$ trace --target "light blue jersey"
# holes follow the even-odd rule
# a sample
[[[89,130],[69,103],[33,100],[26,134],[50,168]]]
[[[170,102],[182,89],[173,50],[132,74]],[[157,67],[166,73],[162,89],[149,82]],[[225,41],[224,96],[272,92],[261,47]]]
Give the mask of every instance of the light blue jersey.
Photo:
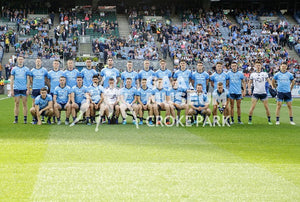
[[[154,95],[154,94],[153,90],[147,87],[146,89],[141,88],[137,91],[137,95],[141,97],[140,98],[141,101],[144,105],[147,104],[150,96]]]
[[[114,78],[115,82],[116,82],[118,77],[120,77],[120,71],[115,68],[105,68],[101,70],[100,75],[104,81],[103,83],[103,87],[106,88],[110,87],[109,86],[109,80],[110,78]]]
[[[39,69],[33,68],[30,73],[30,75],[32,78],[32,89],[40,89],[44,87],[45,87],[45,77],[47,77],[48,73],[46,69],[42,67]]]
[[[226,81],[228,80],[227,78],[227,74],[223,72],[220,74],[219,75],[216,71],[211,77],[210,80],[214,82],[214,90],[217,89],[217,84],[220,82],[222,82],[224,87],[226,87]]]
[[[73,71],[67,70],[64,72],[64,76],[66,77],[66,82],[67,86],[71,87],[71,88],[76,85],[77,81],[76,83],[77,76],[80,76],[80,74],[78,70],[76,69],[71,70]]]
[[[185,104],[186,90],[181,88],[176,89],[172,88],[170,91],[170,96],[171,102],[175,103],[176,104]]]
[[[121,90],[120,95],[122,95],[124,99],[125,102],[129,104],[131,104],[134,100],[135,96],[139,95],[138,94],[136,88],[134,87],[129,88],[123,87]]]
[[[163,71],[163,70],[160,69],[155,72],[155,77],[158,78],[164,79],[163,80],[163,88],[167,90],[170,90],[171,89],[171,85],[170,78],[172,77],[172,73],[171,71],[167,69]]]
[[[59,85],[59,80],[61,76],[64,76],[64,72],[60,70],[56,71],[52,70],[48,73],[48,79],[50,80],[50,84],[51,88],[50,89],[50,93],[54,93],[55,88]]]
[[[192,73],[192,77],[191,78],[194,82],[194,89],[196,89],[197,84],[202,84],[203,89],[203,93],[204,91],[206,94],[207,90],[206,88],[207,84],[207,80],[209,79],[209,75],[208,73],[204,71],[201,73],[200,73],[196,71]]]
[[[27,76],[30,76],[30,70],[26,67],[24,66],[21,68],[17,66],[16,66],[12,69],[11,74],[13,77],[14,75],[14,84],[13,89],[18,90],[27,90]]]
[[[60,85],[56,87],[54,91],[54,95],[56,95],[57,96],[56,101],[57,103],[62,104],[66,104],[68,102],[69,98],[69,93],[70,95],[72,91],[70,87],[68,86],[63,87],[65,88],[61,88]]]
[[[96,86],[92,85],[87,88],[87,92],[89,92],[91,97],[92,102],[98,104],[101,99],[101,94],[102,94],[104,90],[102,86],[99,85],[95,87]]]
[[[132,80],[132,86],[135,87],[136,87],[136,82],[138,79],[138,73],[134,71],[129,72],[127,71],[126,71],[121,74],[121,78],[123,81],[125,87],[126,83],[126,79],[128,78],[131,78]]]
[[[38,95],[35,100],[35,105],[38,105],[40,110],[45,108],[46,107],[47,107],[49,102],[52,101],[52,96],[48,94],[47,94],[44,100],[41,95]]]
[[[83,85],[87,87],[91,85],[92,85],[92,80],[93,76],[97,75],[99,74],[95,71],[97,70],[84,68],[81,72],[81,74],[83,77]]]
[[[183,71],[182,70],[178,70],[174,73],[173,78],[176,78],[178,83],[178,87],[179,86],[184,89],[186,90],[189,89],[189,84],[190,80],[192,77],[191,71],[187,69]]]
[[[286,93],[291,92],[290,85],[292,80],[294,80],[294,79],[293,75],[289,72],[281,73],[283,72],[279,72],[277,73],[276,73],[273,79],[275,79],[277,82],[277,88],[278,92]]]
[[[77,85],[75,86],[73,86],[72,91],[73,94],[74,92],[74,99],[77,104],[83,103],[82,102],[85,98],[85,93],[87,92],[87,88],[86,86],[82,86],[80,89]]]
[[[170,92],[166,90],[162,88],[163,89],[159,89],[157,88],[153,90],[155,102],[158,103],[162,103],[166,101],[166,96],[167,96],[171,95],[168,93]]]
[[[196,92],[192,93],[189,96],[189,100],[194,107],[203,107],[208,103],[208,99],[206,94],[202,93],[199,94]]]
[[[146,70],[141,70],[138,74],[138,76],[140,80],[145,79],[147,79],[147,87],[152,89],[153,88],[153,84],[152,80],[155,75],[155,74],[152,70],[144,71]]]
[[[244,80],[244,76],[243,73],[239,72],[240,71],[234,72],[231,71],[227,73],[227,78],[229,81],[229,93],[232,94],[242,94],[241,89],[242,84],[242,80]]]

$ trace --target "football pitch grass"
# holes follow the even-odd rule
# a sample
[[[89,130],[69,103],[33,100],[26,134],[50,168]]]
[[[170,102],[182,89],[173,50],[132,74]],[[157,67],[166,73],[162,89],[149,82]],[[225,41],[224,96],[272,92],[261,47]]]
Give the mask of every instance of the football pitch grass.
[[[121,125],[101,125],[97,134],[95,130],[95,126],[77,125],[71,128],[64,125],[46,125],[38,126],[29,124],[24,125],[22,116],[19,117],[19,124],[13,125],[13,99],[0,96],[0,201],[300,201],[300,100],[294,99],[294,119],[296,126],[290,126],[286,105],[282,107],[281,118],[281,125],[275,126],[275,100],[270,98],[270,107],[272,115],[273,126],[268,126],[263,104],[259,102],[253,116],[253,125],[247,125],[248,112],[250,107],[250,98],[245,98],[242,103],[242,119],[244,125],[234,125],[230,128],[226,127],[157,127],[140,126],[138,130],[133,124]],[[129,116],[128,122],[132,121]]]

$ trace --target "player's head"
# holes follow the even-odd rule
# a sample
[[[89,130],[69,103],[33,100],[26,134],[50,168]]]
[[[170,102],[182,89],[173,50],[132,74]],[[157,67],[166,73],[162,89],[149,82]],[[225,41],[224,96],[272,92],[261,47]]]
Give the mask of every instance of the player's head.
[[[163,72],[166,68],[166,61],[163,59],[161,59],[160,62],[160,67],[162,71],[163,69]]]
[[[150,65],[150,61],[149,60],[145,60],[144,63],[144,70],[147,71],[149,70]]]
[[[109,77],[109,85],[110,87],[114,86],[115,82],[115,80],[112,76],[110,79]]]
[[[60,86],[63,87],[66,85],[66,77],[62,76],[61,76],[59,80]]]
[[[284,73],[287,71],[287,64],[288,63],[285,62],[281,63],[280,67],[280,71]]]
[[[24,57],[22,56],[18,56],[17,61],[19,67],[23,67],[24,63]]]
[[[131,78],[127,78],[126,81],[126,87],[129,88],[130,88],[132,83],[132,79]]]
[[[237,63],[235,61],[231,63],[231,68],[233,72],[236,72],[238,68]]]
[[[157,87],[158,89],[162,89],[163,87],[163,80],[164,79],[160,78],[157,80]]]
[[[41,87],[40,93],[42,98],[45,99],[47,95],[47,90],[49,90],[45,87],[43,87],[42,89]]]
[[[200,84],[197,84],[196,89],[198,93],[199,93],[203,91],[203,87],[202,84],[198,83]]]
[[[127,64],[127,71],[130,72],[133,70],[133,65],[132,61],[128,61]]]
[[[260,72],[262,67],[262,64],[260,60],[256,60],[255,62],[255,66],[256,72]]]
[[[99,79],[97,75],[95,75],[92,77],[92,81],[94,85],[95,84],[98,85],[99,81]]]
[[[186,68],[186,61],[185,60],[181,60],[179,64],[180,66],[180,68],[183,72]]]
[[[73,71],[74,65],[74,61],[72,60],[68,60],[67,63],[67,69],[71,71],[72,69]]]
[[[216,71],[217,73],[221,73],[222,71],[223,66],[222,68],[223,63],[221,62],[217,62],[216,65]]]
[[[86,65],[87,69],[91,69],[92,67],[92,60],[91,59],[87,59],[86,61]]]
[[[35,62],[36,66],[36,69],[40,69],[41,68],[42,62],[40,58],[37,58]]]
[[[172,85],[173,89],[178,89],[178,82],[176,78],[174,80],[173,78]]]
[[[53,69],[56,71],[58,71],[60,65],[60,61],[58,60],[54,60],[53,63]]]
[[[77,86],[81,87],[83,84],[83,77],[81,76],[77,76],[76,80],[77,84]]]
[[[112,68],[113,66],[113,58],[112,57],[108,57],[107,60],[107,64],[109,68]]]
[[[222,82],[218,82],[217,86],[217,90],[218,92],[222,92],[224,88],[223,85],[223,83]]]
[[[148,79],[144,78],[141,80],[141,84],[142,88],[145,88],[143,89],[147,88],[147,80]]]
[[[204,71],[203,63],[202,62],[198,62],[197,65],[197,71],[201,73]]]

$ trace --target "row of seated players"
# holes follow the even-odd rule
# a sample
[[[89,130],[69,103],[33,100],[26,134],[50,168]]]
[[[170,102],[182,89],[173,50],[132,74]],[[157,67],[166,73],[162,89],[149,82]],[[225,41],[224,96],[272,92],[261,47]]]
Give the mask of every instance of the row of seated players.
[[[217,63],[216,68],[216,72],[210,77],[203,69],[203,63],[197,63],[197,71],[193,72],[187,69],[185,60],[180,62],[180,69],[173,73],[166,69],[166,63],[164,60],[160,61],[161,68],[155,72],[149,69],[149,61],[144,61],[144,69],[137,73],[133,70],[132,62],[128,61],[127,66],[127,70],[120,75],[119,71],[113,67],[113,62],[112,58],[108,58],[108,67],[104,68],[100,73],[100,80],[98,74],[95,70],[91,68],[91,60],[86,61],[87,68],[80,72],[74,68],[74,64],[72,60],[67,61],[67,70],[63,71],[59,70],[59,61],[53,61],[53,69],[48,73],[46,69],[41,67],[41,59],[36,59],[36,67],[29,71],[29,69],[23,65],[24,58],[18,57],[17,61],[18,65],[12,71],[12,75],[14,79],[12,94],[14,96],[27,96],[30,84],[32,87],[32,97],[34,99],[40,94],[40,90],[46,85],[50,87],[50,92],[53,97],[55,114],[60,124],[60,110],[67,110],[67,116],[66,122],[68,125],[71,111],[74,119],[76,119],[76,111],[80,108],[82,101],[90,103],[87,119],[89,124],[89,116],[94,123],[95,111],[101,109],[101,105],[104,99],[101,95],[110,87],[109,82],[113,82],[114,88],[122,79],[120,93],[114,94],[117,103],[124,103],[119,105],[120,110],[115,107],[110,110],[103,108],[100,115],[107,111],[114,111],[114,115],[118,117],[120,111],[123,118],[123,123],[126,124],[126,110],[132,110],[135,122],[136,120],[136,113],[140,114],[141,124],[142,120],[141,112],[147,106],[137,106],[138,91],[150,91],[146,94],[153,94],[155,99],[148,101],[149,95],[143,103],[154,104],[159,103],[152,108],[148,106],[150,117],[153,111],[166,110],[166,115],[174,115],[174,111],[170,103],[174,103],[178,102],[181,106],[172,105],[178,109],[187,109],[187,103],[182,101],[187,99],[187,92],[194,88],[197,90],[201,87],[201,93],[204,96],[196,100],[190,96],[191,102],[197,102],[200,108],[199,113],[202,111],[207,99],[206,92],[209,80],[216,91],[218,83],[222,83],[222,87],[229,86],[228,96],[232,101],[236,100],[238,107],[238,122],[240,122],[240,103],[242,97],[245,96],[246,88],[243,74],[237,70],[237,64],[233,62],[231,65],[232,71],[225,73],[222,70],[222,63]],[[140,88],[142,80],[146,82],[146,89]],[[211,114],[207,106],[204,111],[204,114]],[[77,79],[82,79],[82,85],[79,86]],[[233,120],[233,108],[232,106],[230,112]],[[28,84],[24,86],[24,80],[28,78],[29,82],[25,81]],[[36,103],[33,99],[33,108]],[[261,82],[265,83],[266,77]],[[188,109],[185,114],[190,114]],[[65,84],[62,83],[65,79]],[[89,95],[84,94],[89,93]]]

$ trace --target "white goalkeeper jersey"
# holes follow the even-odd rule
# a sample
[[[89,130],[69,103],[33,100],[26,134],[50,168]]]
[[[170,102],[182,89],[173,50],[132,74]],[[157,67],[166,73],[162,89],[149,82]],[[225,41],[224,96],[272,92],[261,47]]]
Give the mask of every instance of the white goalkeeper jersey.
[[[119,96],[119,89],[115,88],[106,88],[104,91],[104,96],[107,103],[105,104],[114,104],[117,100]]]

